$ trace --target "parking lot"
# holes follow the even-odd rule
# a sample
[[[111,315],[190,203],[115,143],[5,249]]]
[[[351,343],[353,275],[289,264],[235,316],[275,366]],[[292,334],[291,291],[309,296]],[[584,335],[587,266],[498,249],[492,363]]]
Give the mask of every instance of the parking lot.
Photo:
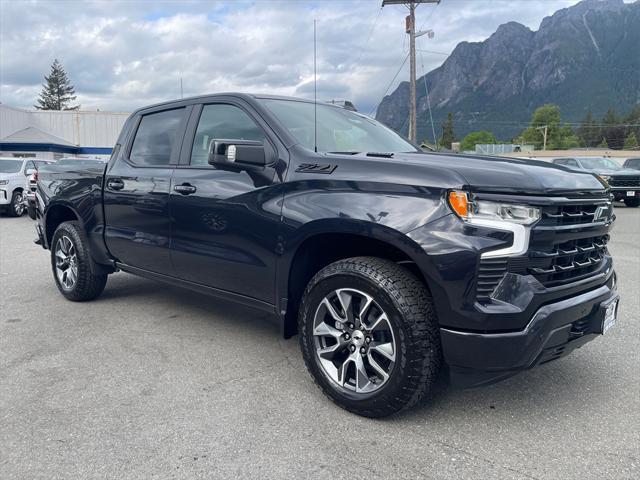
[[[615,259],[622,301],[617,325],[605,336],[564,358],[495,385],[477,390],[452,390],[441,382],[431,401],[400,415],[382,420],[361,419],[331,404],[314,385],[304,367],[296,339],[285,341],[264,314],[166,285],[120,273],[112,276],[102,297],[92,303],[68,303],[58,292],[51,277],[48,252],[33,244],[33,223],[27,216],[17,219],[0,217],[0,477],[4,479],[169,478],[293,478],[574,479],[631,479],[640,477],[640,221],[640,210],[619,207],[610,249]]]

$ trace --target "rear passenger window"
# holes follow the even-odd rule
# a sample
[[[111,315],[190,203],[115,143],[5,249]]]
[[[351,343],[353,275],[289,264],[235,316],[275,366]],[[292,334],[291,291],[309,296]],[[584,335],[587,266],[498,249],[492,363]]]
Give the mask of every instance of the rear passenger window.
[[[173,149],[176,144],[176,139],[185,115],[186,108],[180,108],[151,114],[143,116],[136,133],[129,157],[132,162],[144,166],[157,166],[168,165],[171,160],[171,154]]]
[[[208,165],[208,154],[209,146],[212,140],[230,139],[237,140],[251,140],[265,142],[266,138],[260,127],[241,108],[228,104],[213,104],[204,106],[202,112],[196,132],[192,150],[191,165],[199,166]]]

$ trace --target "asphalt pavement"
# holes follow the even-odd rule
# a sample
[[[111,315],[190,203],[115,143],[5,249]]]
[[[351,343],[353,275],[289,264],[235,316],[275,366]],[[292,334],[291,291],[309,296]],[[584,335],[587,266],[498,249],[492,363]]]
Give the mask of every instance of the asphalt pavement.
[[[158,478],[363,479],[640,479],[640,209],[620,208],[610,247],[618,274],[621,299],[618,322],[611,331],[568,356],[489,387],[472,390],[453,390],[441,382],[430,402],[383,421],[361,418],[335,407],[315,386],[304,368],[296,339],[285,341],[263,313],[123,273],[111,276],[103,296],[90,303],[69,303],[58,293],[52,278],[48,252],[33,244],[33,222],[26,216],[19,219],[0,217],[0,479],[153,479]]]

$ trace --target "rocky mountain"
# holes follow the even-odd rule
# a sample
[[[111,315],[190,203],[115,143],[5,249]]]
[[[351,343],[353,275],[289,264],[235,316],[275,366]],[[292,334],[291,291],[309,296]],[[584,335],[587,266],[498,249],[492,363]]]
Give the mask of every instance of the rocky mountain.
[[[442,65],[425,75],[437,134],[448,112],[453,113],[458,138],[474,130],[491,130],[500,139],[509,140],[524,128],[535,108],[545,103],[554,103],[560,105],[563,121],[579,122],[590,108],[598,119],[610,107],[625,115],[640,102],[640,0],[627,4],[621,0],[584,0],[574,6],[560,10],[542,21],[539,30],[533,31],[518,23],[512,22],[499,26],[495,33],[483,42],[461,42]],[[407,134],[409,83],[403,81],[395,91],[382,100],[375,117],[399,132]],[[418,111],[418,139],[432,138],[423,79],[417,81]]]

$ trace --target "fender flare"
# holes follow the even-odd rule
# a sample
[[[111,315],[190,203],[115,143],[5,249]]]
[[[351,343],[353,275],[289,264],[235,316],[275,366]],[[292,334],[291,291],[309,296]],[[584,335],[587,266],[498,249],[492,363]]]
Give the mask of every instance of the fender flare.
[[[311,221],[297,229],[289,238],[284,248],[284,252],[278,259],[276,266],[276,309],[285,337],[290,337],[287,326],[287,318],[291,313],[287,313],[288,308],[289,284],[292,267],[297,254],[304,243],[314,237],[325,234],[341,234],[354,235],[373,239],[389,245],[400,251],[419,267],[428,288],[433,280],[431,276],[427,276],[423,267],[431,263],[431,259],[419,244],[404,233],[387,226],[365,220],[346,218],[331,218]]]

